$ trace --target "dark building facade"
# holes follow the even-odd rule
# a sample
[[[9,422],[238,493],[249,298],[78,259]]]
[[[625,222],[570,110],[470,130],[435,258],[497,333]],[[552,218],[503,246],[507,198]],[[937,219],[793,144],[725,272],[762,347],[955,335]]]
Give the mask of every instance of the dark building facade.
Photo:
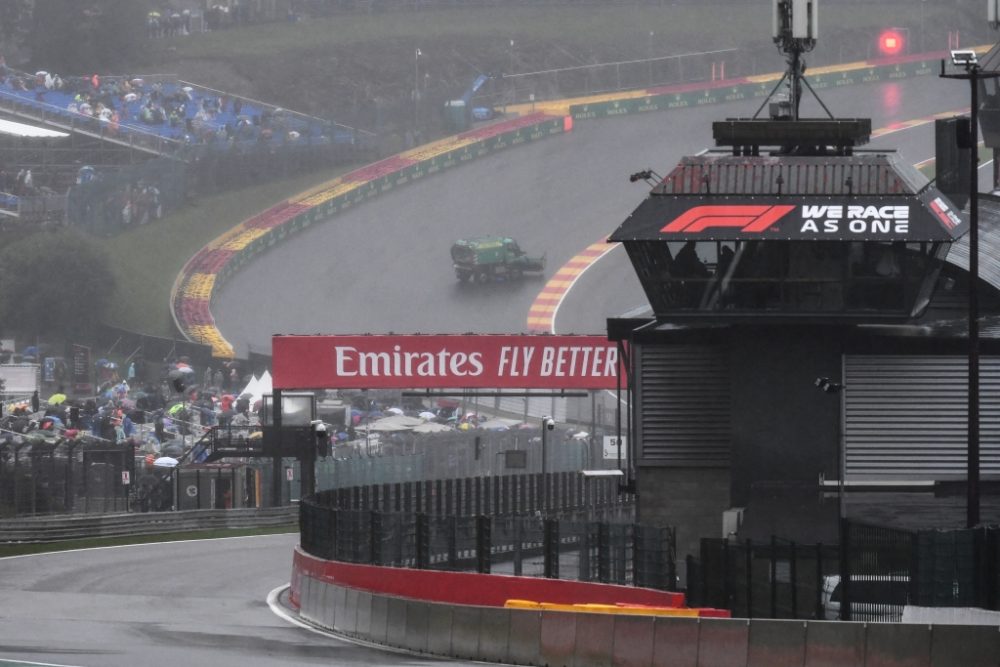
[[[678,558],[698,553],[699,538],[733,534],[761,539],[773,535],[802,542],[837,543],[838,517],[863,518],[868,503],[898,502],[899,496],[861,493],[871,487],[940,489],[942,484],[966,479],[966,365],[967,217],[943,192],[890,151],[861,152],[854,147],[867,140],[864,121],[837,121],[805,127],[808,122],[764,121],[765,128],[716,123],[716,141],[729,149],[686,158],[664,178],[656,180],[649,195],[610,238],[624,244],[652,308],[647,319],[609,321],[609,337],[624,342],[631,370],[630,479],[638,495],[641,521],[661,520],[678,528]],[[989,319],[984,323],[982,377],[982,472],[984,480],[1000,473],[1000,376],[1000,354]],[[980,224],[983,253],[980,288],[983,313],[996,313],[1000,282],[1000,230],[1000,201],[981,199]],[[857,500],[842,503],[844,485]]]

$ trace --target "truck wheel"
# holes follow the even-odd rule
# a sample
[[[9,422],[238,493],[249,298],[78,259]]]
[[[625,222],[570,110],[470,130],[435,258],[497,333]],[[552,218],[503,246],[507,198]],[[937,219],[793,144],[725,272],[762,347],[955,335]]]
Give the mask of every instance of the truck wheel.
[[[488,283],[491,279],[490,273],[484,270],[479,272],[476,276],[478,282],[483,283]]]
[[[471,277],[471,273],[466,271],[461,271],[456,274],[459,281],[463,282],[467,282]]]
[[[522,276],[522,269],[519,267],[510,267],[508,273],[510,280],[519,280]]]

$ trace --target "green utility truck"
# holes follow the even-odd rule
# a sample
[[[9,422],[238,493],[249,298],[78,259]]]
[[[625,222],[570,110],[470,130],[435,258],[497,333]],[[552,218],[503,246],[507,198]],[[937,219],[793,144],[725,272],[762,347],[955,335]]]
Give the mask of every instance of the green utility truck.
[[[462,239],[454,242],[450,252],[457,278],[464,283],[470,280],[481,282],[489,282],[498,278],[517,279],[526,273],[541,274],[545,267],[545,257],[529,257],[519,247],[516,241],[508,237],[483,237],[474,239]]]

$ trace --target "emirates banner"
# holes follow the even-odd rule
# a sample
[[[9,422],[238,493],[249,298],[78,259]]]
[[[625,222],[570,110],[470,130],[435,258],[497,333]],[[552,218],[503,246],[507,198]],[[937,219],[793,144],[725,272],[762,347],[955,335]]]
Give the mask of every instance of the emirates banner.
[[[616,344],[601,336],[484,335],[331,335],[327,336],[274,336],[272,345],[273,387],[277,389],[425,389],[461,388],[538,389],[614,389],[617,385],[617,374],[621,371]]]

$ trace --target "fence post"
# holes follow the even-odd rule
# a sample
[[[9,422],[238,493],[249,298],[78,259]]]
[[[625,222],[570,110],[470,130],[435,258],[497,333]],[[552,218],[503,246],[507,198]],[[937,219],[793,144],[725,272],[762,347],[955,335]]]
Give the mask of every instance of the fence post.
[[[580,581],[586,582],[591,581],[591,572],[590,553],[592,540],[591,535],[593,524],[589,522],[584,522],[583,527],[579,550],[579,555],[578,560],[579,570],[578,577]]]
[[[543,548],[544,558],[544,576],[547,578],[559,579],[559,524],[557,520],[553,519],[545,519],[543,524],[544,528],[544,544]]]
[[[521,517],[515,516],[512,517],[513,525],[513,537],[514,541],[513,550],[513,574],[516,576],[522,576],[523,572],[523,543],[524,523],[525,519]]]
[[[611,551],[610,546],[610,526],[606,523],[598,523],[598,580],[602,583],[610,583],[611,576],[610,567],[610,555]]]
[[[458,527],[457,516],[451,515],[447,517],[447,561],[449,570],[458,570],[458,561],[457,538]]]
[[[789,559],[790,569],[791,591],[791,618],[798,618],[797,599],[798,586],[797,577],[797,551],[796,544],[793,540],[789,545],[790,555]]]
[[[377,511],[370,511],[370,532],[369,537],[370,563],[373,565],[382,565],[382,560],[381,548],[382,538],[381,532],[382,528],[382,520],[381,513]]]
[[[746,578],[747,618],[753,618],[753,545],[751,539],[747,538],[745,542],[745,556]]]
[[[842,518],[840,522],[840,562],[839,564],[841,593],[840,620],[851,621],[851,607],[850,584],[851,572],[849,560],[850,552],[850,524],[846,518]]]
[[[429,525],[428,518],[425,513],[420,512],[415,515],[416,569],[428,569],[430,552]]]
[[[338,530],[338,520],[339,510],[335,508],[329,508],[327,529],[329,536],[329,552],[324,556],[331,560],[339,560],[338,555],[338,542],[337,538]]]
[[[490,516],[480,515],[476,517],[476,541],[477,563],[477,572],[483,574],[489,574],[491,570],[491,529],[492,525]]]
[[[641,525],[636,524],[632,524],[632,549],[633,571],[633,585],[638,587],[647,585],[646,574],[646,570],[643,557],[644,553],[642,546],[644,532]]]
[[[676,592],[678,589],[678,581],[676,557],[676,527],[668,527],[666,534],[669,542],[667,546],[668,570],[668,584],[666,590]]]
[[[770,610],[772,619],[777,618],[777,538],[773,534],[771,537],[770,562]]]
[[[815,601],[815,619],[824,620],[824,609],[822,600],[823,596],[824,575],[823,574],[823,547],[822,543],[816,543],[816,554]]]

